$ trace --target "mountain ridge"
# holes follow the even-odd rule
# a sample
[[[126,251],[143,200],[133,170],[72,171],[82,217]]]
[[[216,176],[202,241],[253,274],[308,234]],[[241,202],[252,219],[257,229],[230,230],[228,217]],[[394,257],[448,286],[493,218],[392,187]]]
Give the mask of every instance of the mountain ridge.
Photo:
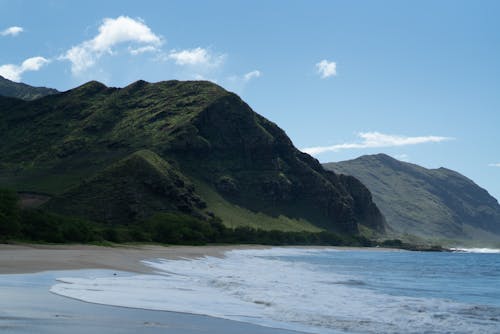
[[[345,233],[358,233],[358,223],[380,231],[384,231],[384,218],[372,200],[368,190],[359,182],[350,177],[341,177],[325,170],[317,160],[297,150],[284,131],[275,124],[254,112],[240,97],[208,81],[164,81],[152,84],[141,80],[122,88],[109,88],[95,80],[65,92],[28,102],[0,97],[0,138],[5,144],[0,147],[0,153],[4,158],[0,165],[0,184],[19,190],[49,193],[54,197],[46,205],[54,211],[67,212],[73,205],[61,200],[61,196],[77,189],[79,193],[72,193],[73,198],[85,198],[90,188],[81,185],[92,183],[107,168],[136,152],[147,150],[164,160],[166,166],[181,173],[191,180],[204,183],[231,205],[276,219],[283,217],[297,221],[305,221],[324,229]],[[83,201],[76,202],[81,208],[69,211],[85,213],[89,206]],[[136,177],[132,168],[125,168],[132,178]],[[139,197],[149,198],[147,192],[140,191]],[[110,193],[109,201],[118,196]],[[209,206],[202,215],[211,211]],[[146,202],[137,205],[147,207]]]
[[[344,174],[352,175],[358,178],[371,190],[375,202],[379,207],[386,218],[389,228],[398,234],[411,234],[426,238],[435,238],[492,240],[496,241],[500,240],[500,206],[497,200],[471,180],[457,172],[447,168],[427,169],[415,164],[399,161],[385,154],[377,154],[341,162],[324,164],[325,168]]]
[[[56,89],[44,87],[35,87],[22,83],[17,83],[0,76],[0,96],[4,96],[9,97],[16,98],[29,101],[30,100],[34,100],[45,96],[60,93]]]

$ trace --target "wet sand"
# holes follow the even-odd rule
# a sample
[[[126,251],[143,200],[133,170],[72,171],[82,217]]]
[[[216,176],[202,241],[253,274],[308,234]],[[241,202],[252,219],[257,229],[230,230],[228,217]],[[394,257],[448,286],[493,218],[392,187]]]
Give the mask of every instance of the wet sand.
[[[171,312],[136,309],[93,304],[67,298],[49,292],[51,286],[55,284],[58,277],[69,276],[83,276],[95,271],[100,276],[137,273],[154,274],[150,268],[142,264],[141,260],[161,258],[174,259],[210,256],[222,257],[226,251],[237,249],[257,249],[268,248],[263,246],[181,246],[169,247],[149,245],[144,246],[106,247],[86,245],[0,245],[0,312],[0,332],[21,334],[36,333],[68,333],[77,334],[90,333],[177,333],[184,334],[213,333],[230,334],[234,333],[283,334],[291,334],[296,332],[260,326],[204,316]]]
[[[7,334],[41,334],[45,333],[56,334],[118,333],[123,334],[148,333],[209,334],[213,333],[228,334],[293,334],[297,332],[258,326],[250,324],[198,315],[161,311],[157,311],[110,306],[88,303],[56,295],[49,292],[50,287],[56,283],[55,278],[63,276],[85,276],[89,271],[58,271],[28,274],[0,275],[0,332]],[[98,276],[112,275],[114,273],[100,270]]]

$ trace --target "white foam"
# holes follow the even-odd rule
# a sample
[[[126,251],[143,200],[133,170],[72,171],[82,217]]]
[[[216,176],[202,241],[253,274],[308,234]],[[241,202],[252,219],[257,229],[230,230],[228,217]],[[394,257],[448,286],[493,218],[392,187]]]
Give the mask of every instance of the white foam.
[[[493,254],[500,253],[500,249],[484,248],[451,248],[449,249],[455,252],[474,253],[478,253]]]
[[[444,300],[393,296],[375,292],[352,282],[362,283],[359,278],[339,275],[328,271],[323,268],[298,261],[282,260],[280,256],[313,256],[325,250],[286,249],[278,248],[267,250],[229,251],[224,259],[209,257],[192,260],[160,260],[145,262],[157,270],[157,275],[141,275],[125,277],[81,278],[61,278],[51,291],[58,294],[90,302],[120,306],[191,313],[253,323],[260,325],[305,331],[313,333],[337,333],[341,331],[360,333],[439,333],[443,332],[466,333],[496,333],[497,329],[488,320],[488,314],[470,315],[474,310],[469,306]]]

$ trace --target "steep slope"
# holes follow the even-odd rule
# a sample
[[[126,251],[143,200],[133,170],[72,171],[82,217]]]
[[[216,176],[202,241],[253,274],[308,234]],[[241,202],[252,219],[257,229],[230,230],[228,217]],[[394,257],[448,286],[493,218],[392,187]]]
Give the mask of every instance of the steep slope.
[[[141,80],[122,89],[109,88],[97,82],[91,82],[69,91],[30,102],[0,98],[0,140],[4,143],[0,148],[0,184],[9,185],[19,190],[45,192],[57,196],[59,209],[72,207],[61,199],[74,189],[79,193],[92,193],[97,185],[104,183],[103,170],[135,152],[144,149],[154,152],[195,184],[204,185],[229,204],[274,218],[284,217],[340,232],[357,233],[359,223],[383,232],[384,221],[368,190],[353,177],[340,177],[334,173],[325,171],[315,159],[297,150],[281,129],[255,112],[237,96],[212,83],[200,81],[190,82],[171,81],[151,84]],[[217,210],[209,206],[206,210],[218,214]],[[97,174],[98,180],[87,181]],[[111,189],[115,181],[104,188]],[[93,188],[87,192],[89,181]]]
[[[58,93],[58,91],[54,89],[43,87],[35,87],[22,83],[17,83],[4,78],[5,77],[0,76],[0,96],[11,97],[26,100],[33,100],[45,96]]]
[[[388,226],[397,233],[402,234],[407,233],[424,237],[445,238],[462,238],[480,240],[500,240],[500,207],[498,201],[468,178],[456,172],[445,168],[433,169],[427,169],[417,165],[400,161],[383,154],[377,155],[363,156],[354,160],[324,164],[325,168],[340,173],[352,175],[360,180],[371,190],[375,202],[386,218]]]
[[[172,166],[153,152],[146,150],[141,150],[113,164],[101,172],[70,190],[54,198],[47,203],[46,207],[57,213],[85,217],[91,220],[117,224],[144,219],[152,215],[156,212],[175,211],[202,216],[201,210],[207,206],[195,193],[194,187],[188,179]]]

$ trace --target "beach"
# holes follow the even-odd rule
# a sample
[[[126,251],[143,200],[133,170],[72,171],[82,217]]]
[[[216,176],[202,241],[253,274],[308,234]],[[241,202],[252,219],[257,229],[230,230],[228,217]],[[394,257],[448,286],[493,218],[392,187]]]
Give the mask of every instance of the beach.
[[[68,276],[84,277],[90,275],[104,276],[121,275],[154,274],[156,270],[142,261],[161,259],[177,260],[202,258],[207,256],[219,258],[224,257],[224,253],[233,250],[264,250],[272,247],[255,245],[197,246],[122,245],[110,247],[87,245],[75,245],[1,244],[0,252],[0,331],[7,333],[66,333],[70,331],[74,333],[87,333],[92,330],[98,333],[164,333],[167,328],[170,333],[295,333],[290,331],[212,317],[164,311],[157,311],[95,304],[64,297],[50,292],[50,287],[57,283],[57,278]],[[290,247],[309,249],[324,249],[332,247]],[[339,248],[353,250],[363,248]],[[373,251],[388,250],[372,248]]]
[[[208,256],[217,257],[223,257],[225,252],[233,250],[252,249],[267,249],[271,246],[251,245],[203,246],[186,246],[130,245],[109,247],[89,245],[38,245],[32,244],[16,245],[0,244],[0,274],[33,273],[42,271],[61,270],[94,269],[103,269],[118,270],[136,273],[152,273],[153,269],[140,261],[163,258],[168,259],[191,259]],[[385,251],[399,252],[403,250],[384,248],[345,247],[306,246],[293,246],[285,248],[356,250]]]
[[[88,245],[0,245],[0,332],[5,333],[129,333],[248,333],[289,334],[299,332],[325,334],[352,333],[448,333],[452,327],[454,333],[497,333],[500,319],[500,292],[497,287],[499,267],[497,254],[437,252],[416,252],[379,248],[335,247],[275,247],[247,245],[213,246],[189,246],[127,245],[104,247]]]
[[[0,245],[0,274],[31,273],[43,271],[60,270],[95,269],[104,269],[117,270],[138,273],[152,273],[152,269],[140,261],[162,258],[173,259],[194,258],[207,256],[222,257],[226,251],[238,249],[259,249],[270,248],[265,246],[244,245],[218,246],[173,246],[169,247],[152,245],[103,247],[90,245]]]
[[[265,246],[209,246],[205,247],[185,246],[166,247],[150,245],[144,246],[108,247],[85,245],[0,245],[0,321],[0,332],[5,333],[87,333],[91,331],[95,333],[238,333],[286,334],[295,332],[205,316],[182,313],[138,309],[94,304],[60,296],[50,292],[50,287],[56,283],[56,278],[63,276],[83,276],[91,274],[102,276],[111,275],[150,274],[154,271],[140,261],[160,258],[173,259],[196,258],[206,256],[222,257],[225,251],[236,249],[261,249]]]

